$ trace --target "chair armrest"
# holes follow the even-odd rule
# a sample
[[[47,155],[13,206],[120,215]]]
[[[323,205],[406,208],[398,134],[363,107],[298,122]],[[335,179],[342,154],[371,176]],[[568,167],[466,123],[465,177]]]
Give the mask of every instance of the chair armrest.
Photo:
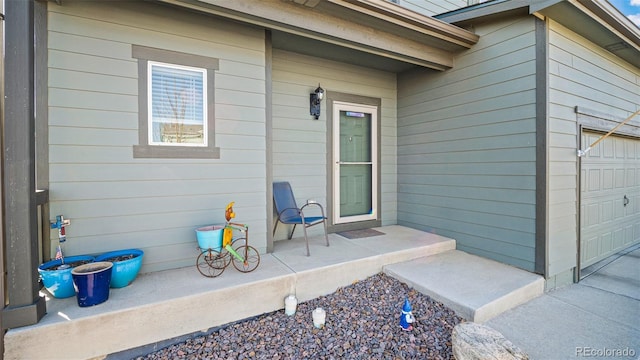
[[[284,214],[291,211],[295,212],[298,216],[302,216],[303,214],[301,209],[297,208],[286,208],[277,214],[278,219],[281,219],[282,214]]]
[[[293,208],[287,208],[283,209],[279,214],[278,212],[278,216],[288,211],[294,210],[292,211],[294,211],[298,214],[302,213],[301,212],[301,208],[295,208],[291,207]]]
[[[307,203],[300,208],[300,212],[303,213],[304,209],[308,206],[314,205],[320,208],[321,213],[323,218],[325,217],[324,210],[323,206],[319,203],[315,201],[311,200],[307,200]]]

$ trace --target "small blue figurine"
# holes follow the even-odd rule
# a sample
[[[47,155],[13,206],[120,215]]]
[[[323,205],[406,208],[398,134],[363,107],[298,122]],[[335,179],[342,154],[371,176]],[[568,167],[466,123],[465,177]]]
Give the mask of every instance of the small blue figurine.
[[[413,327],[411,324],[415,321],[415,319],[412,313],[412,310],[411,305],[408,299],[409,298],[406,298],[402,309],[402,313],[400,319],[400,325],[404,331],[411,331]]]

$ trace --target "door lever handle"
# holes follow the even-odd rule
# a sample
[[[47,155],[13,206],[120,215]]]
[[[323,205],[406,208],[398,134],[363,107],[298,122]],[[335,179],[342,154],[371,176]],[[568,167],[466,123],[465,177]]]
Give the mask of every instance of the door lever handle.
[[[629,203],[629,198],[625,195],[624,194],[623,202],[623,206],[626,207]]]

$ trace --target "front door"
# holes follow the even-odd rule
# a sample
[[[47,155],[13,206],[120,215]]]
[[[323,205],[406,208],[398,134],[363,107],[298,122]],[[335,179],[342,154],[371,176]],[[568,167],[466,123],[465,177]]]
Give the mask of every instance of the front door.
[[[341,102],[333,102],[333,152],[334,156],[333,163],[334,196],[333,223],[338,224],[369,220],[376,220],[377,198],[377,120],[377,106],[372,106]]]

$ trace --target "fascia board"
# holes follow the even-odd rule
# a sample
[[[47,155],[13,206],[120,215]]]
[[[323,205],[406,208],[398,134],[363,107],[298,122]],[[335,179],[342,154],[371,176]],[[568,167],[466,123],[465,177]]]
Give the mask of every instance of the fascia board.
[[[370,53],[389,58],[438,70],[445,70],[453,67],[453,54],[449,51],[408,39],[393,33],[383,32],[377,29],[360,24],[348,22],[321,12],[310,12],[309,8],[284,1],[255,0],[160,0],[166,3],[182,7],[205,12],[257,26],[281,31],[314,39]]]

